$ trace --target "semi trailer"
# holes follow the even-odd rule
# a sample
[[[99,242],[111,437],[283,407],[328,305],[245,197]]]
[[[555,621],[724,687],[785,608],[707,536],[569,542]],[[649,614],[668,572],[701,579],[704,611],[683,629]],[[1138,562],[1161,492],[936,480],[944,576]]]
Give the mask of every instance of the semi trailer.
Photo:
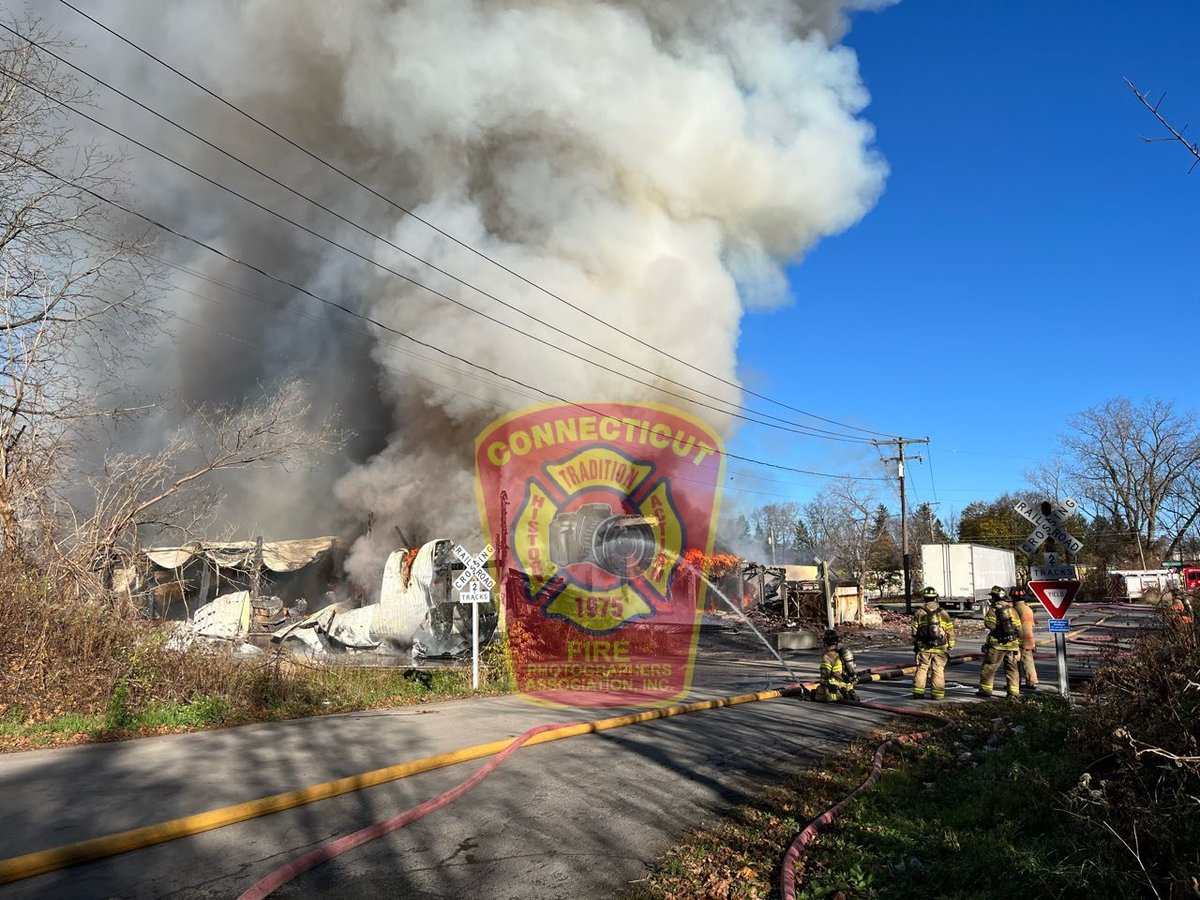
[[[924,586],[936,588],[946,607],[966,612],[983,610],[993,586],[1001,586],[1006,592],[1017,582],[1014,551],[970,543],[921,544],[922,569]]]

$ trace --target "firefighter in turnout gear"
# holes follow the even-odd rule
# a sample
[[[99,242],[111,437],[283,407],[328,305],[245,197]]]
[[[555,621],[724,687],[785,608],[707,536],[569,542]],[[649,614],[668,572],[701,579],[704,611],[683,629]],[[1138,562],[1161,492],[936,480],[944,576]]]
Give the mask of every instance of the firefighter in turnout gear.
[[[984,656],[980,674],[980,682],[976,697],[992,697],[993,683],[998,668],[1003,664],[1005,672],[1008,698],[1019,699],[1019,664],[1021,653],[1021,625],[1019,617],[1001,587],[995,585],[991,591],[991,603],[984,619],[988,634],[983,650]]]
[[[1021,690],[1031,692],[1036,691],[1038,687],[1038,677],[1035,665],[1035,619],[1033,610],[1028,602],[1029,598],[1026,588],[1017,585],[1010,592],[1013,607],[1020,620],[1020,667],[1023,680]]]
[[[936,589],[927,586],[923,592],[924,603],[915,613],[910,625],[913,638],[917,669],[914,677],[913,698],[924,699],[927,678],[930,682],[931,693],[934,700],[941,700],[945,694],[945,668],[947,664],[949,651],[953,649],[956,642],[953,619],[941,607]]]
[[[830,629],[825,632],[823,643],[824,650],[820,663],[820,683],[813,696],[818,702],[837,702],[843,700],[860,701],[854,689],[857,676],[853,654],[847,649],[839,648],[839,636],[835,630]]]

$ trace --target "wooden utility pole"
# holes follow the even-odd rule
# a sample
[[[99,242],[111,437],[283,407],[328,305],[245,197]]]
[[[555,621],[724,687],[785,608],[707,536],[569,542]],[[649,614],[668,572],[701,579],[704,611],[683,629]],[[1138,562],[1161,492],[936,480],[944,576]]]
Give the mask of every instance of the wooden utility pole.
[[[876,447],[885,446],[896,446],[898,452],[898,456],[885,459],[886,462],[897,462],[901,511],[902,565],[906,613],[912,614],[911,568],[908,542],[905,476],[904,464],[907,459],[923,460],[921,456],[905,456],[905,445],[929,442],[929,438],[910,439],[900,438],[872,442]]]

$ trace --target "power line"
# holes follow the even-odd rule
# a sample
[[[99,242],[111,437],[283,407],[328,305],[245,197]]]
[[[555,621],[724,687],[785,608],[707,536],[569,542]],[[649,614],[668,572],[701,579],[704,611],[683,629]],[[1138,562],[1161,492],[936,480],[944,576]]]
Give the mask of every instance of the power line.
[[[460,300],[425,284],[412,277],[375,260],[235,190],[106,123],[56,98],[6,69],[0,68],[0,72],[15,82],[51,101],[57,103],[73,113],[219,189],[282,221],[412,285],[477,315],[520,336],[622,378],[661,393],[718,413],[789,433],[851,443],[870,443],[867,439],[847,435],[819,434],[824,430],[794,423],[784,425],[776,424],[712,405],[640,379],[602,363],[539,339],[512,324],[499,319]],[[463,282],[473,289],[520,314],[601,353],[606,351],[552,325],[482,290]],[[669,383],[679,383],[625,360],[626,364],[642,369]],[[684,389],[706,396],[696,389],[683,385]],[[430,267],[449,277],[455,277],[434,266]],[[728,406],[740,408],[728,401],[718,400]],[[6,25],[0,23],[1,27],[18,34]],[[764,415],[774,419],[778,417],[756,412],[755,415]],[[311,201],[320,208],[328,210],[320,204]],[[260,171],[244,163],[255,172]]]
[[[790,411],[843,428],[884,437],[892,437],[886,433],[842,422],[789,405],[717,375],[701,367],[675,356],[635,335],[624,330],[530,279],[364,183],[268,124],[242,109],[216,92],[66,0],[59,0],[62,4],[133,49],[167,69],[228,108],[262,128],[321,165],[338,174],[387,204],[417,221],[471,253],[497,267],[538,291],[564,304],[575,311],[633,341],[694,371],[735,389]]]
[[[926,449],[928,457],[929,473],[934,502],[939,503],[936,485],[934,478],[931,447],[931,442]]]
[[[420,346],[516,385],[524,389],[535,391],[548,398],[605,419],[609,417],[583,404],[571,401],[550,391],[532,385],[460,356],[386,324],[372,317],[359,313],[339,302],[321,296],[284,278],[272,274],[253,263],[239,259],[199,239],[171,227],[148,215],[61,176],[30,160],[4,148],[4,153],[26,166],[129,215],[182,240],[194,244],[223,259],[246,268],[274,282]],[[881,479],[864,476],[837,475],[780,464],[715,449],[714,455],[743,461],[768,468],[825,478],[838,478],[862,481],[876,481]]]
[[[546,321],[488,292],[423,258],[385,237],[348,218],[241,158],[125,92],[91,72],[73,63],[42,44],[0,22],[0,26],[73,70],[86,77],[234,162],[372,238],[393,248],[419,263],[465,287],[557,333],[564,335],[597,352],[612,356],[608,351]],[[803,430],[792,432],[832,440],[866,443],[866,439],[843,435],[784,419],[719,398],[709,397],[716,401]],[[82,113],[86,118],[167,161],[173,163],[248,202],[254,202],[183,165],[173,159]],[[622,359],[624,364],[704,397],[710,395],[689,385],[670,378],[654,370],[627,359]],[[302,228],[299,224],[281,216],[285,221]],[[17,81],[34,90],[28,83],[14,77]],[[39,91],[44,98],[53,99],[46,94]],[[469,307],[464,307],[473,312],[479,312]],[[341,249],[348,249],[334,242]]]

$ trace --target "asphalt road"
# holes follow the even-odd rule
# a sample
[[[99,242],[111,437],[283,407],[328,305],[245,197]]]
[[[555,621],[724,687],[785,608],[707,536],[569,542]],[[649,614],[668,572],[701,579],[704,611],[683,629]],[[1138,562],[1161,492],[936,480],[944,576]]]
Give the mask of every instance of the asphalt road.
[[[649,868],[682,832],[749,798],[758,784],[798,769],[884,720],[878,711],[779,699],[677,717],[522,749],[456,804],[309,872],[278,892],[279,897],[458,898],[485,892],[489,899],[611,897]],[[0,830],[0,856],[6,857],[152,823],[520,733],[533,725],[610,716],[616,712],[550,711],[507,697],[444,703],[0,756],[0,787],[6,800]],[[477,760],[229,827],[0,887],[0,898],[234,898],[261,876],[321,843],[395,814],[455,786],[484,763]],[[747,636],[712,632],[702,639],[694,699],[779,687],[789,679]],[[854,639],[861,667],[911,661],[911,654],[863,636]],[[977,663],[951,668],[948,700],[964,701],[976,690]],[[910,682],[905,678],[860,687],[863,697],[905,705]],[[807,680],[815,676],[817,651],[790,654],[791,666]],[[1054,682],[1052,654],[1044,654],[1040,664],[1046,684]]]

